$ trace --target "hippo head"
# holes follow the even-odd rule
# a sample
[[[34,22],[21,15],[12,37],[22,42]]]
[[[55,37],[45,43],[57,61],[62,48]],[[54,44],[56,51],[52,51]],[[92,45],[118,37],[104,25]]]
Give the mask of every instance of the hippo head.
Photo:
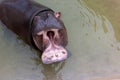
[[[34,27],[32,35],[33,39],[34,42],[37,48],[42,51],[42,55],[41,58],[43,63],[46,64],[50,64],[55,62],[59,62],[64,60],[67,59],[68,55],[68,53],[66,49],[65,48],[66,44],[67,46],[68,40],[66,29],[63,23],[60,19],[60,14],[61,16],[60,12],[55,12],[57,13],[51,12],[47,11],[49,12],[43,12],[40,14],[34,17],[33,24]]]

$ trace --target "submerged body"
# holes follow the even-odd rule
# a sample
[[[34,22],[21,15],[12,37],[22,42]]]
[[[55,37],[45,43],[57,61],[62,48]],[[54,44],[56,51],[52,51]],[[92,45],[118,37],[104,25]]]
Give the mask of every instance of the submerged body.
[[[43,63],[48,64],[56,62],[59,62],[63,60],[67,59],[68,54],[66,48],[65,50],[65,45],[66,47],[68,41],[67,34],[65,27],[63,23],[60,19],[60,13],[57,13],[55,12],[51,9],[35,2],[31,0],[5,0],[1,3],[0,4],[0,19],[2,22],[4,24],[11,30],[20,36],[25,42],[39,50],[42,51],[42,59]]]

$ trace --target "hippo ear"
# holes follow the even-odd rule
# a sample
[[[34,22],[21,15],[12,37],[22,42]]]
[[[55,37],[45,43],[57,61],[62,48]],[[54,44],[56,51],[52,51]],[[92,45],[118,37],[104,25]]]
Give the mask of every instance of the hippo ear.
[[[61,16],[61,12],[55,12],[54,14],[56,18],[60,18]]]
[[[40,21],[40,16],[36,16],[35,15],[34,20],[36,23],[39,19]]]

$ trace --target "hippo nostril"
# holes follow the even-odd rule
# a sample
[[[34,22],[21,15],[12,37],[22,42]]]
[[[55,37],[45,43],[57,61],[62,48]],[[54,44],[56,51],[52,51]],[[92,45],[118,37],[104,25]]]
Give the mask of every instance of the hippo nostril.
[[[63,54],[67,54],[63,51],[62,52]]]
[[[58,57],[57,53],[55,56]]]
[[[52,59],[54,56],[51,56]]]

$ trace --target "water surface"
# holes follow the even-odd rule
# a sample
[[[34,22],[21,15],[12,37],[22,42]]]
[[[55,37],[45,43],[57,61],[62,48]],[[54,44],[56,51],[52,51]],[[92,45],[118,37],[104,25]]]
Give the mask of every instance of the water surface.
[[[37,54],[41,54],[35,50],[28,45],[24,43],[21,39],[9,30],[2,26],[4,26],[5,25],[0,25],[0,74],[0,80],[74,80],[87,80],[104,77],[120,75],[120,40],[119,33],[120,35],[119,29],[120,23],[119,25],[120,1],[118,0],[35,0],[51,8],[56,11],[61,11],[62,13],[62,19],[64,22],[68,32],[69,42],[67,48],[71,51],[72,55],[65,62],[57,63],[59,64],[46,65],[42,64],[40,58],[38,58]]]

